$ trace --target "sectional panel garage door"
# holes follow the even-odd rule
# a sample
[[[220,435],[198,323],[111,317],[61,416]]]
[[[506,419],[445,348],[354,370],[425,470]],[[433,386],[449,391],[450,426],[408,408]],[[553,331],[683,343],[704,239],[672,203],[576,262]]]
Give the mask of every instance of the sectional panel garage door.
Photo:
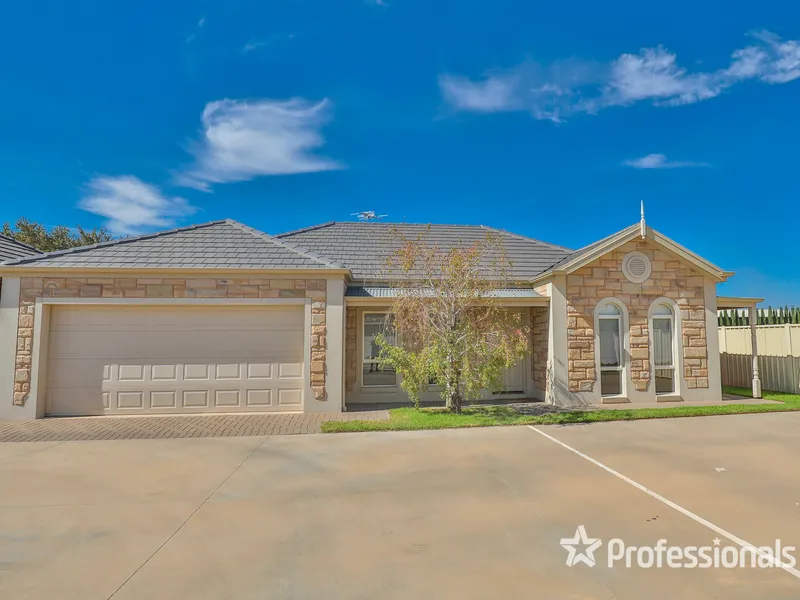
[[[289,411],[302,409],[304,381],[304,307],[256,307],[124,306],[75,305],[51,307],[47,363],[47,413],[53,415],[140,414],[228,412]]]

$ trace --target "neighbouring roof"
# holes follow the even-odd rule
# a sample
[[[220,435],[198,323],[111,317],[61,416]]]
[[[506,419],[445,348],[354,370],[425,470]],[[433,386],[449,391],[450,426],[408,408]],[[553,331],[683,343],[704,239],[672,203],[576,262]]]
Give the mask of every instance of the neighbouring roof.
[[[26,244],[21,243],[14,239],[0,233],[0,262],[11,260],[33,255],[41,254],[40,251]]]
[[[503,248],[512,264],[509,275],[515,280],[528,280],[538,275],[573,252],[569,249],[505,231],[484,226],[458,225],[388,223],[384,222],[331,222],[317,226],[277,235],[279,239],[300,245],[320,255],[335,261],[351,270],[353,278],[357,280],[384,280],[391,274],[387,266],[387,259],[399,246],[398,233],[412,240],[420,235],[425,242],[444,248],[466,245],[485,240],[488,234],[496,235],[502,240]]]
[[[764,298],[746,297],[733,297],[717,296],[717,309],[744,308],[754,307],[755,305],[764,301]]]
[[[281,240],[232,220],[224,220],[204,224],[59,251],[7,261],[2,266],[23,266],[37,268],[135,268],[139,269],[162,268],[188,269],[195,268],[276,269],[306,269],[343,268],[336,263],[287,241]]]
[[[394,298],[396,295],[396,290],[390,287],[380,286],[348,286],[345,295],[348,297],[371,298]],[[536,298],[545,297],[531,289],[524,289],[509,288],[493,290],[488,294],[489,297],[502,298]]]

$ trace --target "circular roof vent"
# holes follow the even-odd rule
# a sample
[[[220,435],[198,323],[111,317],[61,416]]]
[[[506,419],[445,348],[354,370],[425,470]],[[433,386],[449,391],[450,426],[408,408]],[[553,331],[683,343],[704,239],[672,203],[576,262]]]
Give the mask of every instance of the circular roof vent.
[[[630,252],[623,258],[622,269],[623,273],[630,282],[637,283],[642,283],[650,277],[652,267],[649,258],[644,254],[640,252]]]

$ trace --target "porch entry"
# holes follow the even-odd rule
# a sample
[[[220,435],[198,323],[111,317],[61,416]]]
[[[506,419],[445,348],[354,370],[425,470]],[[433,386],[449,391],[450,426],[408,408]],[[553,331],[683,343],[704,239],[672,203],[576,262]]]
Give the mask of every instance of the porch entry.
[[[502,381],[502,388],[493,392],[496,394],[521,394],[525,393],[525,359],[506,369]]]
[[[360,315],[361,334],[358,339],[357,350],[361,357],[361,367],[359,375],[359,392],[370,395],[369,401],[402,402],[405,398],[405,393],[400,391],[401,376],[390,365],[380,364],[380,348],[376,341],[379,334],[383,334],[390,342],[396,342],[396,334],[393,329],[391,316],[387,317],[386,310],[363,310]],[[498,389],[485,389],[481,397],[486,398],[509,395],[524,396],[527,392],[527,385],[530,359],[526,358],[506,369],[498,382]],[[399,397],[389,398],[391,393],[397,393]],[[436,394],[438,388],[432,388],[429,392]],[[527,314],[523,313],[523,318],[528,322]]]

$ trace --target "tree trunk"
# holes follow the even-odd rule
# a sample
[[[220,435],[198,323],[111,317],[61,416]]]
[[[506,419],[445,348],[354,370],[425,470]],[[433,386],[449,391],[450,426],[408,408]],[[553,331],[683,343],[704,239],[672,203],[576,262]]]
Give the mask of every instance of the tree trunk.
[[[447,391],[446,400],[446,407],[450,412],[457,413],[461,413],[462,405],[462,400],[457,379],[450,378],[446,387]]]
[[[462,399],[460,394],[456,388],[455,392],[451,394],[450,398],[448,400],[449,408],[451,412],[459,414],[462,412]]]
[[[448,356],[448,368],[446,374],[446,407],[450,412],[461,413],[461,400],[458,383],[459,379],[454,356],[451,352]]]

